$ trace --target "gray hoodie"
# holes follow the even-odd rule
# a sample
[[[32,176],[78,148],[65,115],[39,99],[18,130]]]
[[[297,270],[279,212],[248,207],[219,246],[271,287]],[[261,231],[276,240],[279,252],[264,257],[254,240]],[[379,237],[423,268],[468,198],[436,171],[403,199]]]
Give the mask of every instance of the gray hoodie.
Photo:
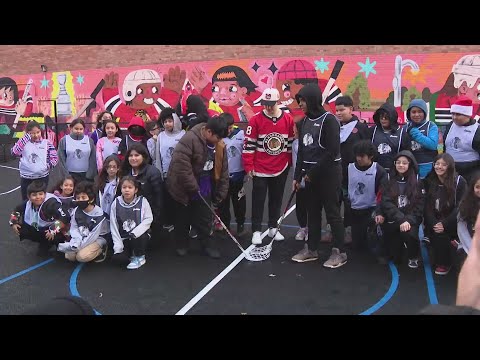
[[[135,206],[142,197],[136,197],[132,202],[128,204],[124,202],[123,196],[118,196],[112,204],[111,208],[110,217],[110,229],[112,237],[113,242],[114,254],[122,253],[124,249],[123,239],[120,234],[116,214],[116,209],[119,202],[122,206],[127,208]],[[143,197],[141,212],[141,223],[139,224],[131,231],[135,236],[137,238],[144,234],[145,232],[149,230],[151,225],[153,221],[153,216],[151,208],[149,203],[147,199]]]

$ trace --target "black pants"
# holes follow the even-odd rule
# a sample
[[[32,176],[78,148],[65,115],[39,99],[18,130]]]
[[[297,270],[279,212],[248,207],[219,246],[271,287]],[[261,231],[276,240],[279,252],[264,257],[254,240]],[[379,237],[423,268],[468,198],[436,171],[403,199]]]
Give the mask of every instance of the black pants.
[[[126,254],[130,256],[144,256],[146,252],[146,250],[147,244],[150,239],[150,235],[147,231],[139,237],[134,239],[124,239],[123,241]]]
[[[445,232],[443,233],[436,233],[432,230],[430,233],[430,237],[431,243],[433,250],[434,261],[435,265],[451,266],[453,262],[452,255],[452,249],[451,240],[455,237]]]
[[[230,208],[230,201],[232,202],[234,213],[236,220],[237,224],[244,224],[245,220],[246,208],[246,198],[245,194],[239,201],[238,196],[238,192],[242,189],[243,185],[243,181],[239,181],[235,182],[231,181],[229,183],[229,188],[227,196],[221,203],[219,209],[220,217],[226,226],[230,228],[231,217]]]
[[[418,259],[419,255],[419,251],[418,226],[411,226],[411,229],[407,232],[400,232],[399,223],[388,224],[390,223],[384,223],[382,227],[387,249],[387,255],[397,264],[402,262],[404,247],[406,244],[408,259]]]
[[[80,182],[88,180],[91,181],[91,180],[86,178],[86,172],[78,173],[74,172],[70,172],[70,174],[73,178],[75,182],[75,185],[78,185]]]
[[[46,188],[48,184],[49,176],[47,175],[46,177],[35,179],[29,179],[21,177],[21,181],[20,184],[21,188],[21,192],[22,200],[24,201],[28,200],[27,189],[28,185],[30,185],[33,181],[37,181],[36,180],[44,182]]]
[[[164,220],[165,218],[165,225],[170,225],[174,224],[175,213],[174,210],[174,202],[168,190],[167,191],[167,186],[164,185],[163,188],[164,214],[165,212]],[[166,177],[164,181],[166,182]]]
[[[307,225],[308,220],[306,192],[304,188],[302,188],[297,191],[296,195],[296,208],[295,210],[298,223],[301,228],[305,228]]]
[[[310,250],[317,250],[321,238],[322,216],[322,210],[325,209],[326,217],[328,223],[331,227],[333,239],[333,247],[338,248],[340,252],[344,252],[344,240],[345,232],[343,219],[340,212],[339,200],[341,181],[341,167],[339,163],[338,165],[332,165],[334,168],[329,169],[329,174],[325,176],[317,183],[306,182],[306,191],[308,219],[308,246]]]
[[[374,224],[372,217],[372,213],[375,208],[369,208],[360,210],[350,209],[349,212],[351,215],[350,220],[352,239],[352,247],[356,250],[367,250],[369,246],[368,241],[368,231]]]
[[[186,206],[174,200],[175,215],[174,226],[174,234],[176,242],[176,247],[179,249],[184,249],[188,248],[188,234],[190,225],[195,228],[198,234],[198,238],[202,243],[205,246],[211,247],[213,243],[213,215],[210,210],[201,199],[199,200],[193,200]],[[209,204],[211,202],[211,197],[209,196],[205,198]]]
[[[39,247],[44,247],[48,249],[51,246],[65,241],[65,236],[61,233],[56,234],[52,242],[48,240],[45,235],[45,231],[49,228],[41,228],[37,230],[29,224],[23,223],[21,225],[19,237],[21,241],[28,239],[39,244]]]
[[[262,177],[254,176],[253,179],[252,202],[252,232],[259,231],[261,230],[261,225],[263,217],[264,205],[268,191],[268,228],[277,228],[277,222],[280,216],[285,184],[289,169],[288,166],[281,174],[275,177]]]

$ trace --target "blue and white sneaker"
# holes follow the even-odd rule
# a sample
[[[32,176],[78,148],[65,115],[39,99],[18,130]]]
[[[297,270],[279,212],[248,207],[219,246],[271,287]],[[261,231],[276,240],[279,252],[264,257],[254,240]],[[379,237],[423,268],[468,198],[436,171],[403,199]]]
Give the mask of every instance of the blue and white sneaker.
[[[144,265],[146,262],[145,255],[141,256],[134,256],[130,263],[127,265],[127,269],[137,269]]]

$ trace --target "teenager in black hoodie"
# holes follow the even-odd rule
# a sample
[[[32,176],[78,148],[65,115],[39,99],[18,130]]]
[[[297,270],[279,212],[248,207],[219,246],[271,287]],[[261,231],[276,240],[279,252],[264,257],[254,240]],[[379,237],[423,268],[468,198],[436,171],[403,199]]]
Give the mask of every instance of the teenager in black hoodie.
[[[322,93],[317,84],[307,84],[296,94],[296,100],[306,116],[299,124],[299,145],[293,185],[297,189],[305,182],[305,189],[308,200],[307,208],[308,214],[308,241],[304,249],[294,256],[292,260],[298,262],[312,261],[318,259],[318,247],[321,236],[322,208],[325,208],[327,220],[331,227],[333,236],[333,247],[330,257],[323,265],[330,268],[336,268],[344,265],[347,261],[344,245],[344,223],[340,213],[339,196],[341,190],[342,172],[340,150],[340,126],[335,116],[324,109],[322,105]]]
[[[378,155],[375,160],[388,171],[394,166],[393,161],[394,157],[402,150],[409,150],[411,145],[411,139],[406,129],[398,124],[398,115],[394,106],[389,103],[385,103],[376,110],[373,116],[375,124],[376,125],[369,128],[369,137],[377,149]]]
[[[455,162],[452,156],[446,152],[442,154],[437,155],[433,162],[433,169],[428,175],[425,180],[426,195],[425,218],[425,228],[430,235],[434,253],[435,273],[438,275],[446,275],[450,270],[452,263],[452,248],[451,241],[457,238],[457,217],[459,204],[466,190],[467,186],[466,180],[455,172]]]
[[[390,178],[382,195],[381,206],[376,219],[377,224],[383,224],[382,228],[385,240],[387,241],[388,253],[390,257],[396,264],[401,264],[404,246],[407,245],[408,259],[408,266],[411,268],[418,268],[419,245],[418,232],[419,225],[422,223],[425,200],[425,191],[422,184],[418,177],[418,166],[414,157],[410,151],[405,150],[398,153],[394,158],[394,166],[390,172]]]

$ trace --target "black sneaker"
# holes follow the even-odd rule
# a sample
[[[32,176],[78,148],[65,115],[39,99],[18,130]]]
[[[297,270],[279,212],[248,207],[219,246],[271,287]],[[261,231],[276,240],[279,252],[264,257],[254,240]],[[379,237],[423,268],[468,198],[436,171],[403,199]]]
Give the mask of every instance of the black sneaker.
[[[237,236],[241,236],[245,235],[245,233],[244,224],[237,224]]]
[[[195,228],[193,227],[190,228],[189,237],[193,239],[198,237],[198,234]]]

